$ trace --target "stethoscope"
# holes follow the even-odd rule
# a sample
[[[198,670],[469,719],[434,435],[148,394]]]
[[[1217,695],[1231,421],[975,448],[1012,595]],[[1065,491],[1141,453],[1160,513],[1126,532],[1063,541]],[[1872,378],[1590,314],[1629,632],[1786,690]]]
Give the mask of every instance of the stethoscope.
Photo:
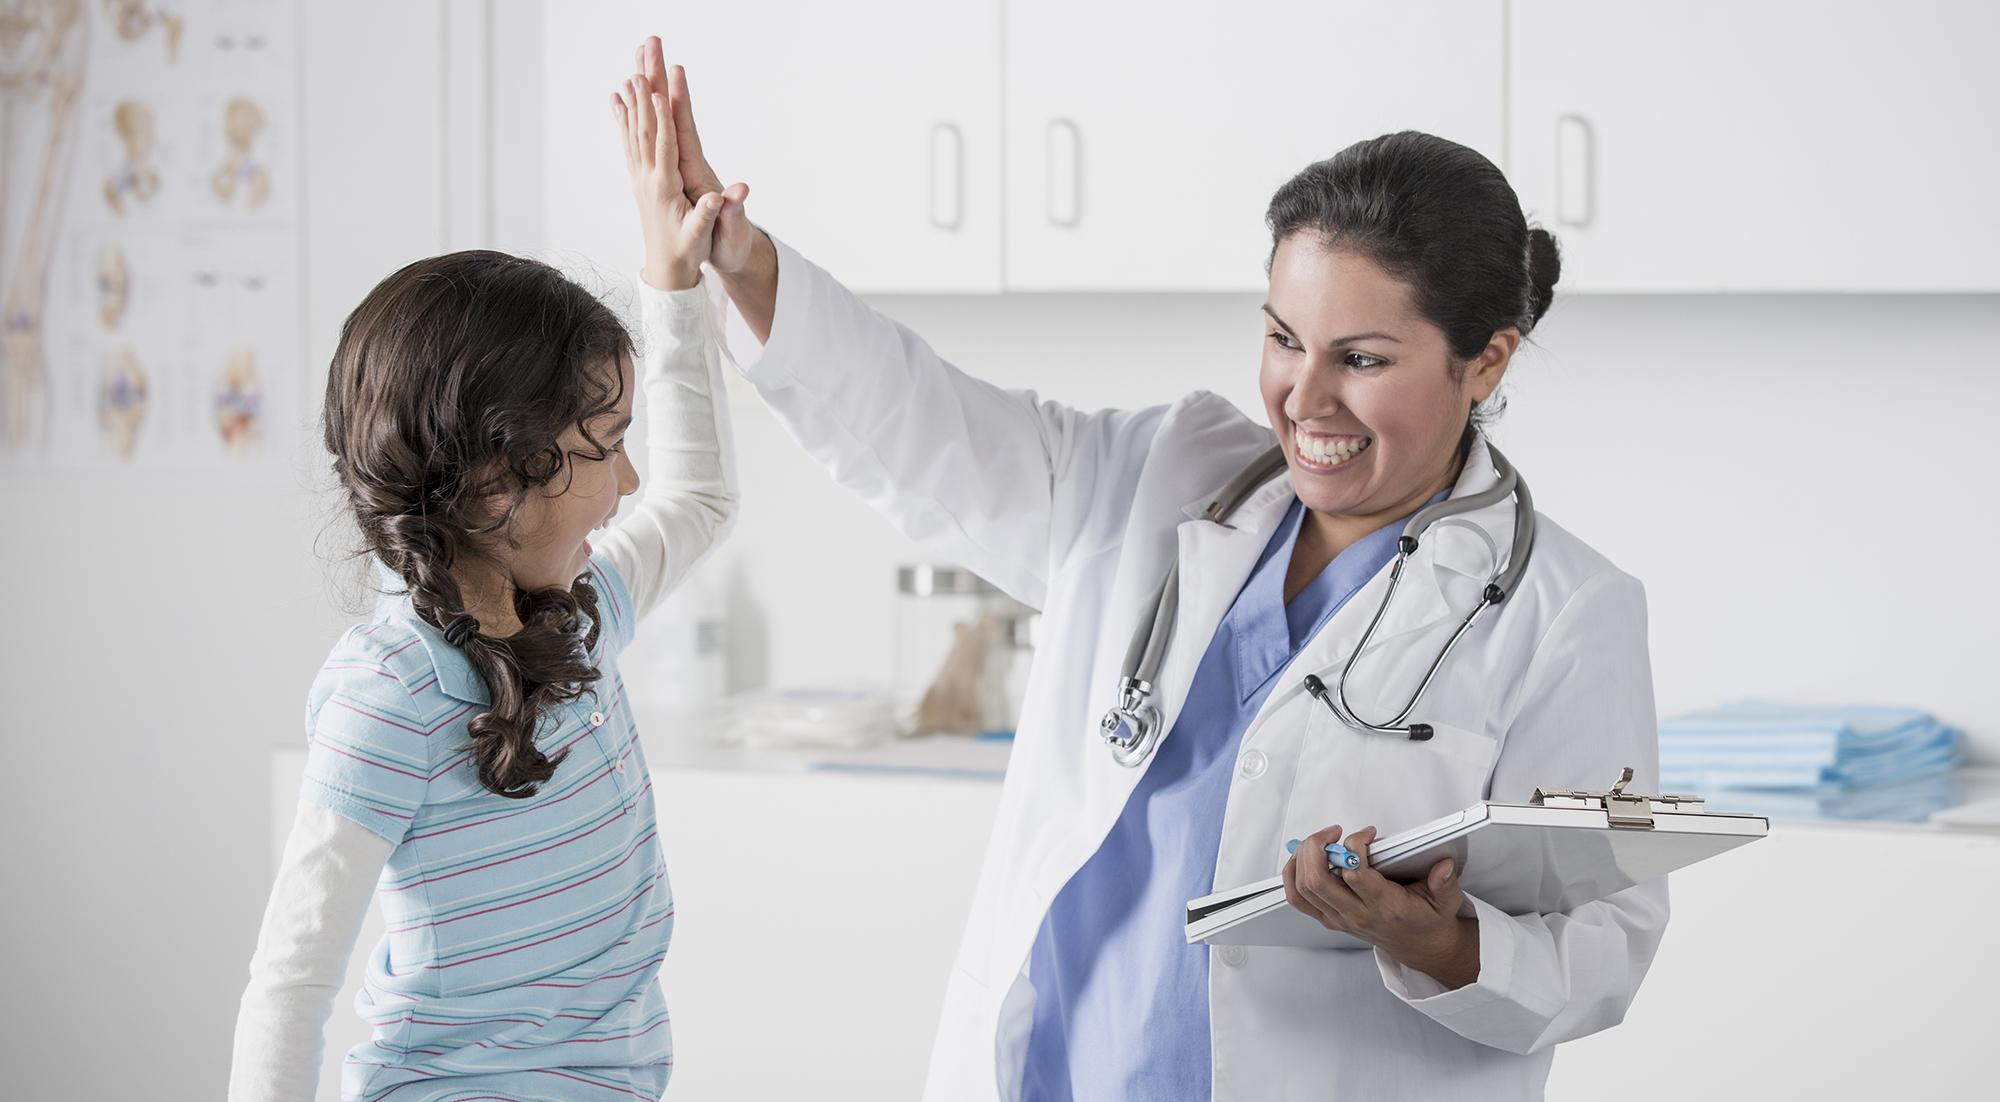
[[[1420,510],[1405,524],[1384,596],[1372,620],[1344,666],[1332,691],[1317,676],[1308,674],[1302,681],[1306,691],[1327,706],[1342,723],[1363,731],[1402,735],[1415,742],[1431,739],[1434,730],[1425,723],[1406,723],[1456,644],[1489,607],[1507,598],[1527,566],[1532,550],[1535,522],[1531,492],[1508,460],[1489,444],[1487,449],[1499,481],[1486,491],[1446,500]],[[1359,717],[1347,699],[1347,682],[1393,602],[1403,571],[1425,533],[1440,521],[1487,507],[1511,496],[1515,499],[1514,535],[1506,566],[1488,579],[1480,600],[1445,643],[1406,705],[1385,723],[1373,723]],[[1148,759],[1162,735],[1160,712],[1149,700],[1168,645],[1178,606],[1178,563],[1176,559],[1148,607],[1129,646],[1119,683],[1120,701],[1100,722],[1100,732],[1118,764],[1134,768]],[[1258,488],[1287,469],[1283,445],[1274,445],[1231,479],[1202,513],[1202,518],[1223,525]]]

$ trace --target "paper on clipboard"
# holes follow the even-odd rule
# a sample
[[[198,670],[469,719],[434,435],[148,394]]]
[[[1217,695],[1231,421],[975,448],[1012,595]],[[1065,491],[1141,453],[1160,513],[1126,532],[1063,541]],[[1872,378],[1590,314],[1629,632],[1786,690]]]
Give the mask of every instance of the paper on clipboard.
[[[1405,883],[1421,879],[1439,859],[1455,858],[1464,890],[1507,914],[1560,913],[1752,841],[1768,833],[1768,820],[1758,816],[1703,813],[1694,797],[1623,797],[1627,813],[1552,793],[1550,803],[1572,803],[1580,806],[1525,805],[1485,802],[1379,841],[1373,848],[1371,865],[1388,877]],[[1291,946],[1313,948],[1369,948],[1361,940],[1328,929],[1287,904],[1280,877],[1189,901],[1186,934],[1188,944]],[[1647,802],[1644,808],[1631,812],[1634,800]]]

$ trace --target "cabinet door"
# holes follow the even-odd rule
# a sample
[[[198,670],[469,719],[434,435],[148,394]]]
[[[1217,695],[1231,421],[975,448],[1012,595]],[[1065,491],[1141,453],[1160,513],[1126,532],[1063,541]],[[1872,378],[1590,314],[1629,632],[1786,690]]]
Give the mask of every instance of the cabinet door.
[[[725,182],[748,181],[752,218],[859,291],[990,291],[999,289],[998,0],[875,0],[839,4],[749,0],[726,4],[609,0],[549,8],[545,58],[548,239],[557,250],[577,250],[619,271],[636,270],[640,257],[636,221],[608,107],[608,92],[632,69],[634,45],[649,33],[662,37],[668,62],[685,65],[706,152]]]
[[[1426,130],[1471,146],[1500,162],[1503,124],[1501,0],[1410,0],[1398,4],[1349,0],[1244,0],[1228,5],[1180,0],[1008,0],[1006,9],[1007,123],[1007,286],[1027,290],[1262,290],[1269,239],[1261,221],[1272,192],[1297,171],[1361,139],[1405,128]]]
[[[2000,37],[2000,6],[1945,0],[1911,0],[1893,5],[1829,4],[1797,0],[1658,0],[1610,4],[1588,0],[1512,0],[1512,171],[1521,197],[1567,248],[1563,287],[1607,291],[1891,291],[2000,289],[2000,142],[2000,67],[1990,56]]]

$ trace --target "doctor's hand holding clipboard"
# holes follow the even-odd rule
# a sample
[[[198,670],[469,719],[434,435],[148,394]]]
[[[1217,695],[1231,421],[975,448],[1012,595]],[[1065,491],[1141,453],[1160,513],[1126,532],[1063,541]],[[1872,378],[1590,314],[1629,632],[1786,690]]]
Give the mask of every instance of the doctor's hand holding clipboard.
[[[1514,351],[1547,311],[1560,268],[1553,238],[1528,224],[1502,172],[1472,148],[1408,131],[1360,142],[1298,172],[1265,211],[1272,238],[1261,345],[1214,367],[1218,380],[1255,372],[1264,403],[1256,420],[1206,391],[1158,407],[1088,411],[971,378],[744,214],[740,192],[723,211],[710,261],[754,341],[736,341],[731,358],[800,447],[929,552],[964,565],[1043,614],[1042,631],[991,844],[940,1022],[925,1096],[932,1100],[1540,1098],[1554,1045],[1617,1024],[1637,989],[1668,919],[1664,880],[1640,885],[1556,914],[1508,914],[1461,890],[1448,864],[1416,886],[1391,885],[1366,866],[1371,841],[1490,799],[1524,802],[1538,786],[1586,787],[1635,764],[1641,788],[1656,783],[1654,717],[1642,586],[1533,508],[1525,482],[1484,435]],[[1185,902],[1283,872],[1293,906],[1375,945],[1374,952],[1185,942]],[[667,75],[689,192],[723,190],[702,152],[683,73]],[[1339,879],[1285,849],[1288,839],[1340,839],[1363,860]],[[641,65],[662,70],[654,41]]]
[[[1334,825],[1303,840],[1282,871],[1288,903],[1330,929],[1346,933],[1377,946],[1396,960],[1455,989],[1476,981],[1479,971],[1478,920],[1459,916],[1465,900],[1453,859],[1438,860],[1423,880],[1404,885],[1384,877],[1369,864],[1369,849],[1380,833],[1370,825],[1343,839],[1342,828]],[[1344,868],[1322,859],[1329,845],[1342,845],[1360,859],[1356,868]]]

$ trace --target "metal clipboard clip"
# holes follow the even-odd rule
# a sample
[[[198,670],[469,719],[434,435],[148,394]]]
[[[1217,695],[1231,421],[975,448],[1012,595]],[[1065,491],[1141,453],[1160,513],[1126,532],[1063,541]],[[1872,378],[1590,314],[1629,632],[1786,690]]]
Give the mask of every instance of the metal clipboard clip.
[[[1619,778],[1609,790],[1537,789],[1530,800],[1531,805],[1605,810],[1612,828],[1652,829],[1655,813],[1701,813],[1705,810],[1703,798],[1695,795],[1626,793],[1625,786],[1633,780],[1634,770],[1625,766]]]

